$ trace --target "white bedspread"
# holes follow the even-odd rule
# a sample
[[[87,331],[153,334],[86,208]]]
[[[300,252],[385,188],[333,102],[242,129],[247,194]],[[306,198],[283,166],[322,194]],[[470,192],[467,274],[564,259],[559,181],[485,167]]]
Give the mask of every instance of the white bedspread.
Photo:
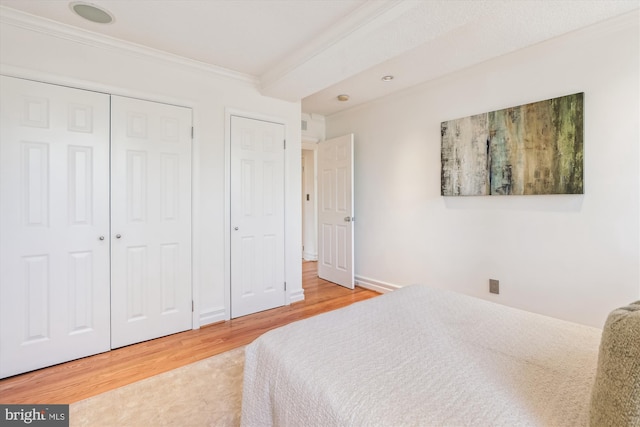
[[[247,426],[546,426],[587,426],[590,393],[595,374],[601,330],[534,314],[468,296],[418,285],[414,285],[338,310],[291,324],[264,334],[246,348],[242,411],[242,425]]]

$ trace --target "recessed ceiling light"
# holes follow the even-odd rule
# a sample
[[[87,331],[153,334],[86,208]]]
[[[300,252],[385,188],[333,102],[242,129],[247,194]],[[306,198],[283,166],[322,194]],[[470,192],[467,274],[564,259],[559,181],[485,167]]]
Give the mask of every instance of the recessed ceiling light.
[[[394,79],[394,76],[392,75],[386,75],[382,77],[381,80],[386,82],[390,81]]]
[[[85,19],[95,23],[106,24],[112,23],[115,20],[112,14],[106,10],[102,8],[92,4],[80,1],[70,2],[70,7],[76,14]]]
[[[342,95],[338,95],[337,98],[339,101],[344,102],[348,101],[350,99],[349,95],[345,94],[340,94]]]

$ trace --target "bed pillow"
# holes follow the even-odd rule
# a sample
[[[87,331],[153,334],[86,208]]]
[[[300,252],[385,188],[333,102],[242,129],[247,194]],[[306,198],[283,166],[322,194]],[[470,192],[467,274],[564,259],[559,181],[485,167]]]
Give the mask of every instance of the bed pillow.
[[[595,427],[603,427],[612,426],[621,427],[640,426],[640,300],[627,306],[615,310],[609,314],[604,326],[600,345],[595,383],[592,391],[590,411],[590,426]]]

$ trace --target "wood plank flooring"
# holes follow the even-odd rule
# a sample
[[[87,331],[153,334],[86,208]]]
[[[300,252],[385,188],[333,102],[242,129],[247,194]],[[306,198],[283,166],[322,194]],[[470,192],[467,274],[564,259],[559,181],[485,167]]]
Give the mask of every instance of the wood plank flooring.
[[[137,344],[35,371],[0,380],[0,404],[69,404],[212,356],[247,344],[265,332],[288,323],[342,307],[377,296],[376,292],[356,287],[353,291],[317,278],[317,262],[303,262],[303,287],[305,291],[305,300],[291,305],[192,330]]]

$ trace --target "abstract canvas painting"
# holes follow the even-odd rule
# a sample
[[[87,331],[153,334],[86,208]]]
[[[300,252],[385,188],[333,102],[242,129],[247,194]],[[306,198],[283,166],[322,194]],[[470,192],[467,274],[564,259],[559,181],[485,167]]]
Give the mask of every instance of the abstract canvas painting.
[[[441,195],[446,196],[562,194],[583,194],[583,161],[584,153],[583,138],[584,92],[448,121],[441,122]]]

